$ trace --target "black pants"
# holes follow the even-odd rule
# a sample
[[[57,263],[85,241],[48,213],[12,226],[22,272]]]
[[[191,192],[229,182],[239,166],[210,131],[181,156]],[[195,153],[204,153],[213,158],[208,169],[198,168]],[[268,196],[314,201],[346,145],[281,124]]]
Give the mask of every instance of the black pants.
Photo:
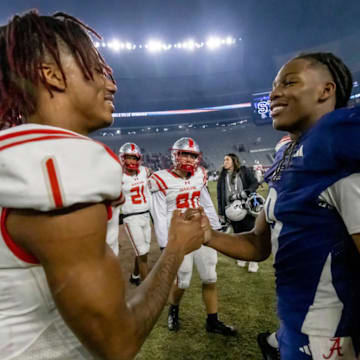
[[[254,216],[248,214],[245,217],[242,221],[230,221],[231,224],[235,233],[239,233],[249,231],[253,229],[255,222],[255,217],[252,217]]]

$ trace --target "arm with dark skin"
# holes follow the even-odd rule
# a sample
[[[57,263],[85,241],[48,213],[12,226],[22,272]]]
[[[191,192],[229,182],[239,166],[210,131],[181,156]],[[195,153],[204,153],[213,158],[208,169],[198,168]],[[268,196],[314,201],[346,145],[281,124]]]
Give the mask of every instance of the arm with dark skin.
[[[352,238],[360,254],[360,234],[354,234],[353,233]]]
[[[179,212],[175,211],[169,232],[169,242],[158,261],[146,279],[129,300],[125,301],[125,286],[119,260],[106,243],[107,214],[105,205],[98,204],[84,207],[80,209],[59,213],[45,213],[21,210],[11,210],[6,225],[10,235],[14,241],[38,258],[45,271],[51,292],[61,314],[69,326],[87,348],[102,359],[111,360],[134,358],[154,325],[166,303],[171,286],[185,254],[200,247],[203,237],[203,231],[200,225],[200,216],[188,221]]]
[[[252,231],[236,234],[228,234],[218,231],[212,230],[208,223],[204,221],[205,237],[205,244],[226,255],[233,258],[249,261],[261,261],[265,260],[270,256],[271,250],[271,236],[269,224],[266,222],[264,210],[256,218],[255,226]]]

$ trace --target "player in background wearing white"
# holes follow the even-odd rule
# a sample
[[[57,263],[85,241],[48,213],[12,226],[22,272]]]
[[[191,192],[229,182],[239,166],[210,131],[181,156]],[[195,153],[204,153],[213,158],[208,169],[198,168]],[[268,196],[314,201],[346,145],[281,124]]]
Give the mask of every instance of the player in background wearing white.
[[[260,185],[263,181],[263,173],[264,169],[262,164],[261,164],[259,160],[255,160],[254,163],[253,169],[255,177]]]
[[[201,205],[210,220],[211,226],[215,229],[222,228],[206,186],[206,176],[204,168],[200,167],[201,154],[198,144],[191,138],[185,137],[176,141],[171,150],[171,157],[174,169],[166,169],[155,172],[150,178],[150,186],[153,193],[153,202],[152,211],[156,235],[160,248],[167,247],[168,229],[172,212],[176,209],[184,211],[189,208],[197,208]],[[168,319],[168,328],[172,331],[179,331],[179,305],[185,289],[189,287],[192,275],[193,265],[195,263],[202,282],[203,299],[207,312],[206,331],[231,336],[235,336],[237,332],[234,328],[219,321],[217,314],[218,309],[216,284],[217,276],[216,270],[217,258],[217,252],[207,247],[202,247],[186,256],[178,272],[177,280],[173,285],[170,295],[170,305]]]
[[[140,147],[133,143],[124,143],[119,150],[119,158],[123,169],[122,190],[125,198],[125,202],[122,206],[122,218],[127,235],[135,253],[136,259],[135,258],[139,273],[137,274],[132,273],[129,281],[138,286],[142,280],[144,280],[148,273],[148,269],[147,256],[150,250],[151,234],[150,216],[151,200],[151,195],[148,184],[148,179],[151,173],[147,167],[141,165],[142,155]]]
[[[171,286],[185,254],[199,248],[204,236],[200,216],[188,220],[178,210],[174,212],[169,232],[168,245],[154,267],[140,287],[135,289],[131,297],[127,296],[121,267],[117,256],[118,222],[111,206],[121,202],[121,182],[122,170],[117,156],[105,146],[87,137],[89,133],[112,123],[113,101],[117,89],[108,66],[95,48],[87,31],[97,34],[74,17],[61,13],[41,17],[35,10],[15,17],[6,25],[0,27],[0,129],[9,128],[0,132],[0,352],[2,360],[73,360],[96,359],[109,360],[134,358],[165,306]]]

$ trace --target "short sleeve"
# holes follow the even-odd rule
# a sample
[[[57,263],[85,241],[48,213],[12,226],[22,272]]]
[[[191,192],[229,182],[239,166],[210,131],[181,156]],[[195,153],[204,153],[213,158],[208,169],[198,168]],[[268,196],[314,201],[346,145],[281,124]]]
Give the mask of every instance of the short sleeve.
[[[97,203],[106,201],[113,202],[119,201],[121,194],[121,184],[122,170],[115,154],[103,144],[95,142],[89,138],[57,128],[35,126],[35,128],[25,126],[26,131],[17,129],[4,133],[0,133],[0,206],[10,208],[34,209],[41,211],[48,211],[68,207],[80,203]]]

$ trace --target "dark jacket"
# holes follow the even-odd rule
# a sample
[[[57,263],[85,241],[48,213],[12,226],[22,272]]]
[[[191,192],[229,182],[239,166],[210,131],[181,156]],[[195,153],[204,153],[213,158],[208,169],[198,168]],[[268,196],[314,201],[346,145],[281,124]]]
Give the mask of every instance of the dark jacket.
[[[239,174],[243,185],[243,189],[251,193],[255,192],[259,185],[258,181],[256,179],[252,169],[245,166],[241,166],[239,170]],[[218,214],[225,217],[225,210],[226,202],[225,195],[226,197],[225,183],[227,171],[223,169],[219,177],[217,184],[217,192],[218,210]]]

